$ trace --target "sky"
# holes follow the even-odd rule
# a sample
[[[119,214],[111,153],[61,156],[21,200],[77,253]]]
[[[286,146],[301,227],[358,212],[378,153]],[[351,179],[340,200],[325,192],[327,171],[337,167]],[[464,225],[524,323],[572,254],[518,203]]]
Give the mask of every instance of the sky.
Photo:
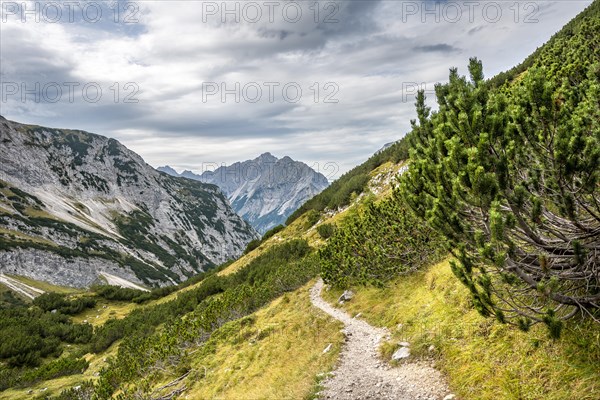
[[[265,152],[300,160],[332,179],[365,160],[386,143],[398,140],[407,132],[414,114],[414,96],[418,88],[425,89],[429,104],[435,108],[434,83],[447,81],[449,67],[457,67],[465,75],[469,57],[481,58],[488,78],[517,64],[593,1],[546,1],[275,1],[162,1],[0,1],[0,115],[15,121],[58,128],[80,129],[115,138],[156,167],[168,164],[179,171],[186,169],[199,173],[216,166],[254,158]]]

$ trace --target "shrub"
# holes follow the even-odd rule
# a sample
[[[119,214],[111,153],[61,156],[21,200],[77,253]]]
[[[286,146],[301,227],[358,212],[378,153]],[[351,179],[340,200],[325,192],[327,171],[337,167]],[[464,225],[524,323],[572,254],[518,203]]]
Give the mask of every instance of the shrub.
[[[501,322],[510,322],[526,330],[535,322],[546,323],[553,338],[559,336],[562,320],[581,314],[595,315],[600,303],[600,245],[598,205],[600,201],[600,68],[597,63],[600,58],[600,46],[589,47],[588,37],[598,37],[600,20],[582,24],[580,34],[572,36],[554,50],[562,55],[559,63],[554,52],[545,61],[554,68],[532,67],[520,81],[505,91],[491,91],[484,81],[481,62],[471,58],[469,80],[458,75],[456,69],[451,70],[449,83],[436,88],[439,112],[431,114],[422,92],[416,104],[419,123],[412,121],[416,140],[409,170],[401,180],[404,197],[419,216],[448,239],[449,247],[458,261],[453,264],[453,273],[470,289],[476,309],[484,316],[494,316]]]
[[[244,249],[244,254],[248,254],[249,253],[260,246],[262,242],[261,241],[260,239],[255,239],[251,241],[250,241],[246,247],[245,251]]]
[[[315,225],[320,219],[321,216],[319,212],[315,210],[311,210],[306,213],[306,221],[304,226],[306,230],[307,229],[308,229]]]
[[[413,215],[396,192],[393,197],[385,200],[378,204],[368,203],[363,213],[356,214],[347,218],[332,234],[327,243],[319,252],[322,268],[323,279],[328,283],[341,287],[347,287],[353,284],[371,284],[381,286],[394,277],[413,271],[438,259],[446,253],[443,246],[442,238],[435,232]]]
[[[285,228],[283,225],[278,225],[266,232],[263,236],[261,241],[263,242],[281,231]]]
[[[317,231],[319,234],[323,239],[327,239],[332,236],[335,230],[335,225],[329,223],[325,223],[318,226],[317,227]]]

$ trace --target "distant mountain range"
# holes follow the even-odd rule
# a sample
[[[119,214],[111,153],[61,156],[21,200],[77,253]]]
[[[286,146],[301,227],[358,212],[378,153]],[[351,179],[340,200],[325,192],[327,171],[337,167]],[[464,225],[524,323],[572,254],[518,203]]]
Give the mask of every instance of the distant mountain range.
[[[258,237],[257,232],[233,210],[218,186],[175,177],[156,171],[139,156],[113,139],[77,130],[62,130],[12,122],[0,117],[0,273],[23,275],[61,285],[81,287],[91,285],[100,275],[107,274],[150,286],[166,285],[179,282],[209,267],[240,255],[249,241]]]
[[[327,178],[300,161],[296,161],[286,156],[280,159],[267,152],[254,159],[235,163],[229,166],[222,166],[213,171],[206,171],[199,175],[187,170],[179,174],[169,166],[161,167],[157,170],[176,176],[183,177],[217,185],[227,196],[234,210],[254,227],[258,232],[263,233],[279,224],[283,224],[288,217],[305,202],[326,188],[329,184]]]

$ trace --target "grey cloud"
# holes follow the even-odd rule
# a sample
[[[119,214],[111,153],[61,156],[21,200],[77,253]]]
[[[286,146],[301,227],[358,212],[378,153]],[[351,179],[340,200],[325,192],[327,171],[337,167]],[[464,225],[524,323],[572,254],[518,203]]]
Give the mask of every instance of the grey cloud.
[[[469,29],[467,33],[468,35],[472,35],[476,33],[481,31],[487,27],[484,25],[480,25],[482,26],[479,26]]]
[[[7,24],[1,26],[0,79],[32,83],[38,81],[85,81],[101,77],[105,88],[113,81],[136,81],[140,87],[138,104],[114,103],[110,96],[95,104],[78,101],[74,103],[38,104],[16,102],[0,104],[4,117],[22,122],[84,130],[115,137],[156,166],[167,164],[183,169],[197,170],[201,162],[231,162],[254,157],[266,151],[304,161],[337,162],[343,172],[362,161],[384,144],[402,137],[409,128],[409,120],[414,117],[414,99],[402,97],[403,84],[442,81],[447,79],[448,68],[455,66],[464,74],[469,55],[484,59],[485,75],[512,67],[577,12],[571,4],[553,3],[538,25],[499,24],[422,24],[417,21],[412,25],[399,23],[397,3],[372,1],[342,1],[335,16],[340,22],[315,24],[311,17],[296,24],[280,22],[272,24],[201,26],[212,39],[196,35],[199,22],[193,18],[155,26],[153,19],[161,16],[153,7],[157,2],[139,3],[148,9],[135,33],[123,35],[119,29],[64,25],[68,39],[54,40],[51,47],[30,32],[26,34]],[[252,104],[214,101],[204,105],[201,100],[202,84],[208,81],[232,83],[254,81],[301,82],[305,91],[303,102],[295,104],[278,101]],[[323,104],[323,85],[326,81],[339,84],[338,104]],[[316,81],[320,86],[320,102],[312,102],[309,86]],[[522,37],[533,32],[537,34],[534,42],[523,44]],[[195,7],[193,2],[183,2],[185,15]],[[122,71],[109,69],[113,62],[122,62]],[[51,40],[58,31],[47,31],[47,37]],[[87,63],[89,55],[96,56],[94,63]],[[313,2],[301,2],[306,8]]]
[[[292,32],[285,30],[277,30],[259,29],[259,33],[261,37],[272,38],[274,37],[280,39],[278,40],[283,40],[291,34],[292,34]]]
[[[443,43],[439,43],[439,44],[419,46],[413,47],[413,50],[427,53],[436,52],[447,53],[460,52],[460,49],[448,44]]]

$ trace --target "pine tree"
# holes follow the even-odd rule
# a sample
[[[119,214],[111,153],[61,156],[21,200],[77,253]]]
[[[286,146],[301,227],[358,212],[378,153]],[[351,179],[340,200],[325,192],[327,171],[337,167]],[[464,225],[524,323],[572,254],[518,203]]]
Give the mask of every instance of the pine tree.
[[[416,103],[417,120],[413,121],[413,146],[410,169],[402,179],[401,191],[414,212],[446,237],[448,247],[457,260],[452,265],[453,272],[471,292],[474,305],[481,314],[528,329],[533,322],[545,322],[554,337],[560,333],[561,320],[581,312],[596,316],[600,302],[600,79],[600,66],[596,63],[565,65],[561,72],[542,66],[533,66],[516,83],[500,89],[493,88],[484,80],[482,62],[471,58],[469,67],[470,79],[459,76],[456,69],[450,70],[449,83],[435,87],[440,111],[434,113],[426,106],[424,93],[419,93]]]

